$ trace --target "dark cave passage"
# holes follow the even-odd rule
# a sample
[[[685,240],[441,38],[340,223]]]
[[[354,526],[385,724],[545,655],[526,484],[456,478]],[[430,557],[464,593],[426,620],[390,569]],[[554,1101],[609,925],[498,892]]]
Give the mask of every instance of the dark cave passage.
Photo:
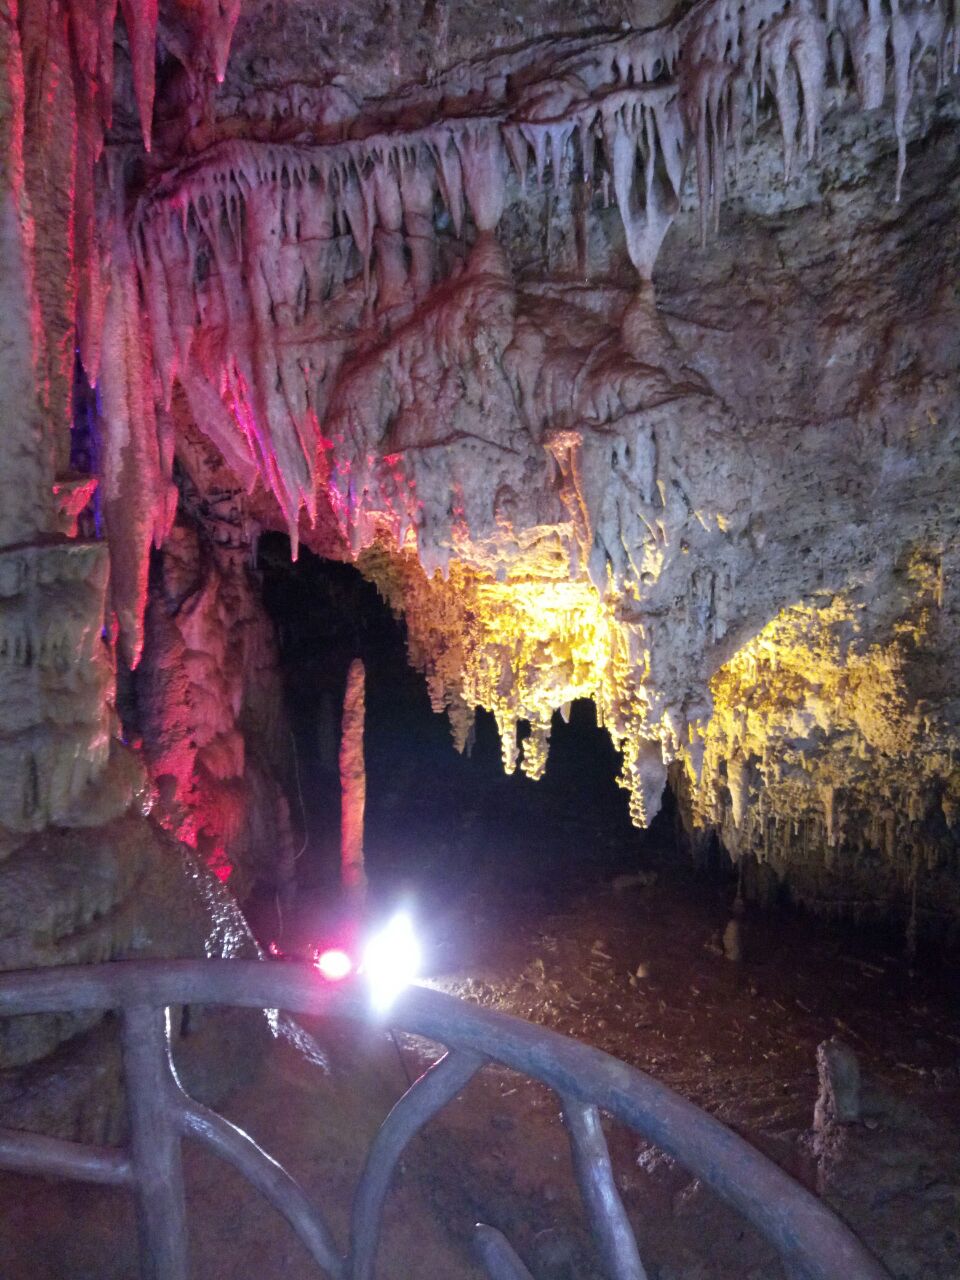
[[[568,885],[637,870],[646,851],[670,835],[672,807],[668,804],[653,833],[640,833],[630,823],[626,793],[615,782],[620,762],[607,734],[597,727],[592,703],[574,702],[568,724],[555,715],[547,774],[535,783],[519,771],[505,775],[493,716],[480,710],[469,752],[455,752],[447,718],[431,711],[424,678],[407,664],[403,625],[353,566],[320,559],[305,550],[293,564],[285,536],[268,534],[260,543],[265,605],[276,626],[289,719],[296,746],[296,775],[290,809],[306,830],[297,873],[300,892],[309,896],[335,893],[339,869],[340,789],[337,760],[343,694],[350,660],[360,656],[366,668],[366,865],[373,895],[409,890],[439,896],[467,893],[488,883]]]

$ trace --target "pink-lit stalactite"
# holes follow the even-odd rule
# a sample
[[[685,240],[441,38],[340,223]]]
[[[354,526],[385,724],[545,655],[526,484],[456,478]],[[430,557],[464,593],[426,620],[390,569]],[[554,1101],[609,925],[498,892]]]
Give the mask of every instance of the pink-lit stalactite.
[[[115,207],[109,225],[111,233],[107,292],[103,311],[102,354],[99,384],[102,398],[103,468],[102,486],[104,511],[111,556],[111,597],[118,621],[120,654],[131,669],[138,664],[143,649],[143,625],[151,544],[160,547],[170,530],[176,507],[176,491],[169,474],[173,459],[168,448],[161,457],[150,354],[132,248],[124,223],[124,179],[122,165],[119,161],[111,174]]]
[[[158,0],[120,0],[120,8],[126,25],[131,55],[134,89],[140,118],[143,141],[146,150],[150,152],[152,143],[152,124],[155,88],[156,47],[158,16]]]
[[[347,891],[362,896],[366,886],[366,877],[364,869],[364,819],[366,788],[366,779],[363,740],[365,716],[365,669],[361,659],[353,659],[348,674],[343,709],[340,755],[340,773],[342,798],[341,821],[341,882]]]

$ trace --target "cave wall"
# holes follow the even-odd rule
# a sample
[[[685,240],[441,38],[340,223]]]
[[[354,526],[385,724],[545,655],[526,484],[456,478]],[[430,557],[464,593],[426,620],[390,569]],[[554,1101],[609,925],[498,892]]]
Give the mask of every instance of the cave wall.
[[[287,794],[293,793],[290,730],[287,723],[272,624],[263,607],[256,558],[255,528],[242,516],[243,493],[206,440],[194,432],[180,439],[179,510],[169,533],[153,558],[145,611],[143,657],[133,674],[129,722],[141,743],[145,764],[158,793],[157,819],[198,857],[242,902],[259,881],[284,893],[293,879],[294,845]]]
[[[97,962],[127,956],[250,955],[253,941],[234,904],[204,868],[162,830],[153,817],[156,795],[139,752],[123,741],[117,710],[117,622],[111,594],[122,579],[126,547],[112,526],[109,541],[94,533],[101,514],[109,511],[118,471],[140,464],[123,450],[105,450],[101,475],[71,471],[71,432],[78,313],[89,319],[104,301],[100,258],[93,248],[94,171],[110,116],[115,6],[28,0],[0,5],[0,489],[0,968]],[[0,1027],[0,1114],[3,1122],[96,1140],[115,1132],[121,1114],[116,1029],[110,1018],[63,1015],[12,1019]],[[150,6],[132,5],[127,17],[134,28]],[[99,485],[105,499],[95,519],[88,509]]]

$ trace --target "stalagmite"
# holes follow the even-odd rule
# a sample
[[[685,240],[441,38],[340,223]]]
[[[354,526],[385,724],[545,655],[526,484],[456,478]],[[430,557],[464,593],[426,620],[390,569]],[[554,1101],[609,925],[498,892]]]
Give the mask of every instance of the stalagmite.
[[[608,38],[547,41],[530,68],[521,50],[493,57],[488,68],[459,68],[485,112],[444,117],[443,78],[423,92],[431,110],[412,110],[390,126],[308,145],[227,139],[168,175],[139,201],[134,240],[163,400],[169,402],[177,380],[248,488],[257,476],[279,501],[294,546],[299,538],[301,513],[316,519],[321,441],[342,434],[324,422],[351,331],[370,325],[374,294],[394,325],[435,283],[440,254],[433,221],[437,194],[455,239],[480,233],[468,262],[478,273],[510,277],[508,260],[493,244],[507,198],[507,156],[524,184],[528,168],[559,192],[574,180],[615,194],[628,254],[642,282],[649,281],[684,194],[686,153],[695,155],[703,234],[718,221],[731,152],[740,160],[743,134],[769,92],[779,116],[786,176],[794,173],[801,121],[805,155],[814,155],[825,101],[825,70],[828,42],[838,77],[854,77],[863,107],[874,108],[882,100],[888,42],[895,66],[895,124],[903,173],[906,112],[922,60],[936,59],[938,83],[958,42],[941,4],[898,10],[891,26],[873,1],[843,0],[821,15],[809,0],[758,0],[746,6],[707,0],[665,27]],[[350,478],[329,492],[348,545],[359,551],[385,519],[403,534],[432,527],[432,516],[379,494],[380,478],[367,457],[381,439],[401,434],[414,376],[424,372],[418,337],[391,376],[380,422],[365,420],[368,400],[357,406],[330,475]],[[621,336],[637,360],[668,359],[669,337],[643,292],[625,312]],[[601,589],[609,566],[616,582],[640,564],[615,540],[582,549]],[[82,288],[89,362],[96,367],[96,274],[85,273]],[[219,50],[236,23],[237,5],[230,4],[216,24],[206,5],[198,16],[206,43],[215,24]],[[150,3],[124,5],[136,52],[154,22]],[[444,569],[450,558],[449,538],[420,539],[425,565]],[[655,519],[645,514],[644,572],[660,573]],[[430,359],[451,363],[454,352],[438,327]],[[147,102],[145,72],[138,82],[145,129]],[[532,365],[516,373],[520,385],[538,377]],[[84,58],[90,64],[93,38],[84,26]],[[544,412],[555,414],[563,396],[558,393]],[[171,49],[189,60],[175,34]]]
[[[860,1068],[855,1052],[835,1035],[817,1046],[817,1058],[819,1088],[815,1106],[813,1126],[816,1131],[822,1131],[832,1124],[851,1124],[860,1120],[861,1114],[860,1085]]]
[[[864,110],[873,110],[882,106],[886,82],[886,49],[888,33],[888,21],[882,12],[880,0],[867,0],[866,13],[860,0],[843,0],[839,16],[840,24],[848,43],[854,70],[858,95]]]
[[[366,793],[366,777],[363,739],[365,716],[365,668],[360,658],[352,660],[348,673],[343,706],[340,753],[341,807],[341,883],[348,892],[362,894],[366,886],[364,866],[364,816]]]
[[[722,949],[724,957],[732,963],[738,963],[742,961],[743,957],[742,936],[741,938],[742,927],[741,920],[735,917],[728,920],[722,935]]]

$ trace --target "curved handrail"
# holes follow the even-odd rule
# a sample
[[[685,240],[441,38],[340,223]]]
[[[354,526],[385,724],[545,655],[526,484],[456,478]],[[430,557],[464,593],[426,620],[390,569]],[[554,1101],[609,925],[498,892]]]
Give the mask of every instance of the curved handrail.
[[[425,1122],[456,1097],[484,1064],[484,1059],[475,1054],[452,1050],[430,1068],[409,1088],[384,1121],[372,1143],[355,1194],[351,1223],[350,1280],[374,1280],[376,1257],[382,1211],[395,1168],[405,1147]]]
[[[602,1109],[661,1148],[740,1211],[776,1249],[791,1274],[813,1280],[890,1280],[887,1272],[824,1204],[724,1125],[653,1078],[597,1049],[506,1014],[491,1012],[428,988],[412,987],[402,994],[380,1021],[445,1045],[472,1066],[474,1058],[495,1061],[548,1084],[567,1103]],[[159,1087],[151,1075],[151,1089],[162,1094],[178,1137],[185,1127],[202,1138],[205,1126],[178,1124],[176,1092],[183,1096],[170,1067],[165,1021],[147,1035],[142,1017],[176,1004],[212,1004],[284,1009],[299,1015],[334,1016],[367,1021],[376,1019],[361,979],[333,986],[322,981],[311,966],[228,960],[202,961],[126,961],[97,965],[0,974],[0,1016],[87,1009],[119,1009],[141,1024],[124,1063],[144,1054],[144,1040],[152,1037],[167,1056],[167,1082]],[[0,1134],[0,1166],[22,1167],[23,1135]],[[604,1199],[599,1182],[591,1188],[589,1168],[581,1184],[588,1206]],[[135,1131],[138,1082],[127,1074],[128,1103]],[[149,1273],[161,1277],[187,1275],[183,1260],[164,1270]],[[21,1165],[10,1163],[8,1143],[20,1141]],[[163,1125],[154,1103],[142,1123],[155,1127]],[[350,1258],[335,1273],[353,1277]],[[592,1133],[580,1163],[588,1167]],[[221,1155],[232,1145],[220,1139]],[[575,1122],[571,1142],[583,1125]],[[136,1133],[132,1151],[137,1166]],[[440,1089],[438,1107],[447,1099]]]

